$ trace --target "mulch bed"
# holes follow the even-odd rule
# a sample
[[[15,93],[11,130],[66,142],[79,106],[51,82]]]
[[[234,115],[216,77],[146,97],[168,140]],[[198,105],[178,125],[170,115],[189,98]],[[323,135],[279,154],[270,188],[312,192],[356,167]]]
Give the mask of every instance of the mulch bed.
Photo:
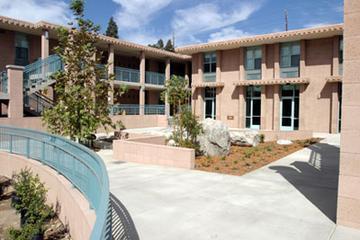
[[[261,143],[255,147],[249,147],[231,146],[229,155],[225,157],[214,157],[198,156],[195,160],[195,169],[206,171],[240,176],[280,159],[303,148],[319,142],[322,139],[314,138],[309,139],[294,141],[292,145],[280,145],[275,142],[269,142]]]

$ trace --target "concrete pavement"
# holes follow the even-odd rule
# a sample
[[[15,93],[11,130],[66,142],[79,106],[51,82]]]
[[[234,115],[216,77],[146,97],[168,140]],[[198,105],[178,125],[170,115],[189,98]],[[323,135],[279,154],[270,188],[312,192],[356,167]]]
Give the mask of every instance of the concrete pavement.
[[[141,239],[177,239],[182,240],[189,239],[224,239],[275,239],[294,240],[298,239],[337,240],[360,239],[360,232],[355,230],[336,226],[334,222],[336,215],[337,183],[339,146],[339,136],[330,136],[323,142],[297,152],[267,166],[240,177],[199,171],[178,169],[156,166],[117,162],[112,161],[111,151],[99,153],[106,162],[109,173],[111,190],[123,203],[131,214]]]

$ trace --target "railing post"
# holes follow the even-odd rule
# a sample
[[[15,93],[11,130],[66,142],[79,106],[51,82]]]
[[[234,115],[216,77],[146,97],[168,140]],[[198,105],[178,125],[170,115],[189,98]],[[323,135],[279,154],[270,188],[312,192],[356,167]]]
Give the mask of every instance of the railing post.
[[[30,139],[28,138],[26,138],[26,155],[29,160],[30,157]]]
[[[10,135],[9,149],[9,152],[12,153],[13,151],[12,141],[13,137],[14,136]]]
[[[41,162],[43,163],[45,159],[45,142],[42,142],[42,147]]]

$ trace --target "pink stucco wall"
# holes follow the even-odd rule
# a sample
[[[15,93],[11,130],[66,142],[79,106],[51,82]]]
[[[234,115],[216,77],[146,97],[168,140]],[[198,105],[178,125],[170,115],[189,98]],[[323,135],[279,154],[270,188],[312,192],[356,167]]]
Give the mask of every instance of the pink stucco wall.
[[[54,207],[59,203],[59,217],[63,224],[68,225],[68,226],[72,239],[79,240],[89,239],[96,219],[96,215],[94,211],[89,208],[89,204],[82,194],[64,177],[52,169],[44,165],[37,161],[28,159],[18,155],[11,154],[4,152],[0,152],[0,174],[9,178],[14,174],[27,167],[32,169],[33,173],[38,174],[41,180],[45,185],[48,190],[47,199],[48,204]]]
[[[195,160],[195,152],[193,149],[173,147],[164,145],[164,137],[152,137],[135,138],[130,140],[118,140],[114,141],[113,146],[113,158],[117,160],[129,162],[133,162],[145,164],[150,164],[174,167],[190,169],[194,168]]]
[[[360,229],[360,140],[360,93],[360,40],[360,1],[356,0],[345,0],[344,10],[345,14],[344,51],[344,71],[343,94],[343,112],[340,155],[340,166],[337,215],[337,223],[343,225]]]

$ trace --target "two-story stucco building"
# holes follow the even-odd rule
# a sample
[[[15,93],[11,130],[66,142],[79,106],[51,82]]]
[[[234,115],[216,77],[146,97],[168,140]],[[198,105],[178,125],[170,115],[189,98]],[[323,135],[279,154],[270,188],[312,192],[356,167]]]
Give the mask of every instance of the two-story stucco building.
[[[341,116],[340,112],[342,69],[342,42],[343,26],[340,24],[327,26],[247,37],[231,40],[187,46],[178,48],[177,52],[192,55],[192,104],[193,112],[201,118],[211,117],[223,121],[231,128],[248,128],[275,131],[287,131],[302,130],[318,132],[330,132],[335,133],[340,131]]]

